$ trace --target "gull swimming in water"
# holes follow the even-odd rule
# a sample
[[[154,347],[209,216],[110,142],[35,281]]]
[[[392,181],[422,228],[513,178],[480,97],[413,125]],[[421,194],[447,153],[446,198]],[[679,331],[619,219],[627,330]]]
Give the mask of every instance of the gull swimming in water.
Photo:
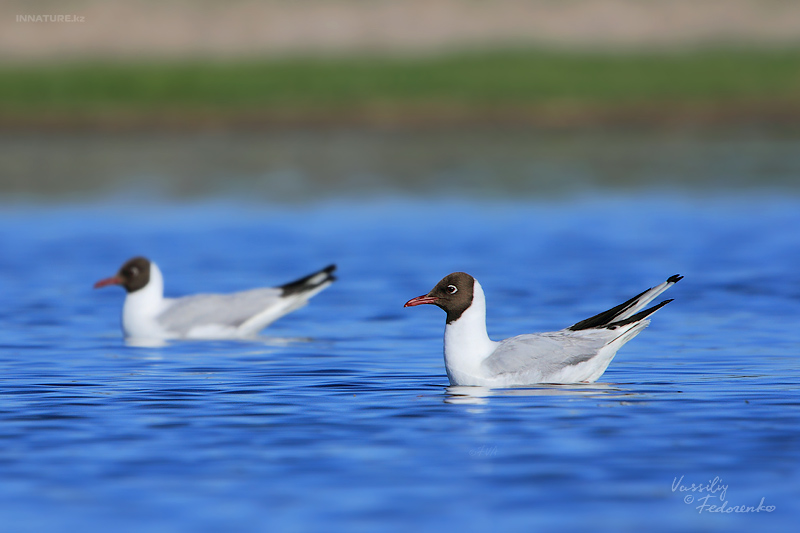
[[[444,337],[444,356],[446,369],[451,385],[495,387],[523,386],[544,383],[559,384],[595,382],[604,372],[620,347],[637,335],[649,324],[648,317],[672,300],[667,300],[648,308],[644,308],[655,298],[680,280],[682,276],[676,275],[617,306],[559,331],[520,335],[497,342],[490,339],[486,329],[486,304],[483,289],[476,279],[464,272],[456,272],[445,277],[427,294],[409,300],[404,307],[431,304],[440,307],[447,313]]]
[[[214,339],[252,337],[265,327],[279,318],[305,305],[309,299],[330,285],[336,279],[332,274],[336,267],[332,265],[312,274],[277,287],[257,288],[245,291],[223,294],[200,294],[176,298],[165,298],[163,276],[156,263],[143,257],[136,257],[126,262],[114,276],[98,281],[93,288],[115,285],[121,285],[127,292],[122,312],[122,329],[127,338],[152,340],[191,338]]]

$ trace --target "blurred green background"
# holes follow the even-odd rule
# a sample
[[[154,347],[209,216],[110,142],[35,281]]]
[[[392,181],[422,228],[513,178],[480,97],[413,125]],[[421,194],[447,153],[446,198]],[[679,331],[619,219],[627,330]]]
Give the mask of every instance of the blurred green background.
[[[30,196],[85,198],[132,191],[179,196],[254,192],[275,199],[375,191],[417,193],[465,182],[465,189],[534,192],[635,183],[636,161],[649,152],[660,171],[638,171],[650,185],[701,183],[714,188],[726,179],[709,161],[671,168],[661,154],[672,153],[671,161],[692,159],[697,143],[725,144],[722,150],[740,154],[760,142],[764,160],[793,148],[800,116],[800,2],[781,0],[573,0],[569,1],[389,0],[201,1],[7,1],[0,7],[0,192],[8,199]],[[792,186],[798,162],[784,157],[778,167],[760,177],[768,183]],[[634,156],[625,148],[639,146]]]

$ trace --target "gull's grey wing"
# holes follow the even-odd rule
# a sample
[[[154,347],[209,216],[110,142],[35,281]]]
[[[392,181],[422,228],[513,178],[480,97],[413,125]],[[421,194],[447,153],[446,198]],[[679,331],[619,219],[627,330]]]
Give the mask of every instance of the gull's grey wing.
[[[538,376],[542,379],[567,367],[587,361],[596,356],[602,347],[614,339],[618,334],[610,330],[594,330],[577,332],[563,330],[555,332],[522,335],[506,339],[500,342],[495,351],[482,363],[493,375],[514,374],[529,376]]]
[[[661,284],[645,291],[617,306],[559,331],[513,337],[500,342],[494,352],[481,364],[490,376],[510,378],[521,383],[594,381],[602,374],[618,349],[644,329],[649,323],[648,317],[673,300],[667,300],[645,309],[647,304],[683,278],[679,275],[673,275]]]
[[[158,321],[165,329],[184,335],[193,328],[210,325],[216,325],[233,328],[238,328],[248,320],[268,308],[279,303],[282,295],[282,290],[278,288],[262,288],[227,294],[201,294],[173,299],[171,305],[158,316]]]

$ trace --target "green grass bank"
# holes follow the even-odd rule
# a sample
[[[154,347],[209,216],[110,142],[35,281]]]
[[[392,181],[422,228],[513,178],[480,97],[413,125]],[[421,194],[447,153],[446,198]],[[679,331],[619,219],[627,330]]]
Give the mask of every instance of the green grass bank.
[[[318,59],[297,58],[263,61],[211,62],[12,64],[0,65],[0,123],[7,125],[44,124],[198,124],[207,122],[267,124],[275,122],[455,122],[475,120],[542,121],[581,121],[581,117],[663,119],[677,116],[752,117],[791,122],[800,117],[800,50],[721,50],[679,53],[593,54],[532,50],[453,54],[445,56],[414,58],[361,57]]]

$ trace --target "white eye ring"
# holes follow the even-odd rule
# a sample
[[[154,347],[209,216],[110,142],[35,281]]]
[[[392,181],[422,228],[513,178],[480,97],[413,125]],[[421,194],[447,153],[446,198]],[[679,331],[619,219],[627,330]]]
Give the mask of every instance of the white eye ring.
[[[131,270],[131,274],[135,276],[138,275],[139,271],[140,270],[136,267],[132,267]]]
[[[456,286],[452,285],[448,285],[447,288],[449,293],[451,294],[455,294],[458,290]]]

